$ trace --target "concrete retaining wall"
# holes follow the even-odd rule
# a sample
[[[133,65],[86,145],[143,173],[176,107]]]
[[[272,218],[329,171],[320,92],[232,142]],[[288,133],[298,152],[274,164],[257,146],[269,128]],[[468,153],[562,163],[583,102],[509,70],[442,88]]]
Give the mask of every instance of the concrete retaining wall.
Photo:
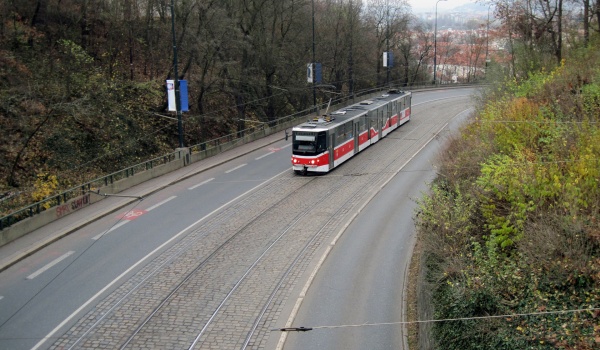
[[[71,213],[81,209],[106,198],[88,193],[70,200],[63,204],[49,208],[31,217],[14,224],[0,232],[0,246],[4,245],[37,229],[42,227]],[[130,176],[98,189],[100,193],[113,193],[115,194],[151,179],[171,172],[183,167],[185,158],[181,158],[142,172]]]

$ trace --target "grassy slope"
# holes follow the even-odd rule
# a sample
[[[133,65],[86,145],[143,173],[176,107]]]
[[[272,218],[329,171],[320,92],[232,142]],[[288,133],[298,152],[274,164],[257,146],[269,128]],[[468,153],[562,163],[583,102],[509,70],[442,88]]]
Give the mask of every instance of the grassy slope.
[[[490,90],[476,117],[451,144],[443,156],[442,174],[434,184],[431,195],[423,200],[418,214],[421,260],[427,268],[426,278],[435,319],[471,317],[593,308],[600,308],[600,230],[598,220],[600,204],[600,73],[600,50],[596,47],[575,54],[554,71],[537,73],[524,82],[510,82]],[[597,310],[571,313],[494,318],[463,321],[436,322],[432,326],[433,342],[441,349],[508,349],[539,348],[590,349],[600,347],[600,318]]]

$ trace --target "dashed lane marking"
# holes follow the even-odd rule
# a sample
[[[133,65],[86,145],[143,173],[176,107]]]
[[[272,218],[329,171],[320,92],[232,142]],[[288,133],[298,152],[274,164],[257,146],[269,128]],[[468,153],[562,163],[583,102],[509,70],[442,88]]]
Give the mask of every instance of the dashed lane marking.
[[[46,271],[70,256],[70,255],[74,254],[74,251],[69,251],[46,265],[35,272],[26,277],[26,279],[31,280],[35,278]]]
[[[101,233],[97,235],[92,238],[93,240],[97,240],[101,238],[103,235],[107,234],[120,227],[128,223],[129,221],[130,220],[126,220],[124,221],[118,222],[118,223],[114,225],[107,231]]]
[[[192,190],[203,185],[208,183],[213,180],[214,180],[214,178],[210,178],[210,179],[204,181],[200,183],[188,188],[188,190]]]
[[[274,151],[272,151],[256,158],[255,159],[255,160],[259,160],[276,152]]]
[[[245,162],[244,164],[242,164],[236,167],[229,170],[225,171],[225,173],[229,173],[234,171],[247,165]]]
[[[157,208],[158,207],[176,198],[178,196],[172,196],[168,198],[146,209],[146,211],[150,211]]]
[[[291,143],[288,144],[279,148],[273,147],[274,148],[269,148],[270,152],[256,158],[255,159],[255,160],[259,160],[272,154],[279,151],[292,145]]]

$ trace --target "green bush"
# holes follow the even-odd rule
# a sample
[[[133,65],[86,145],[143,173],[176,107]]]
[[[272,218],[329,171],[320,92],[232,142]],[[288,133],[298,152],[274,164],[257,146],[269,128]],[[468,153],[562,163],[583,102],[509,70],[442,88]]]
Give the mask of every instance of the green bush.
[[[599,223],[600,183],[600,80],[596,50],[588,50],[586,54],[578,53],[580,61],[567,60],[553,71],[530,74],[529,80],[518,82],[514,81],[487,96],[492,96],[479,111],[472,124],[463,129],[463,134],[452,141],[441,168],[444,175],[435,182],[430,194],[420,202],[417,224],[427,262],[427,282],[434,288],[431,292],[435,318],[439,320],[470,318],[474,319],[435,322],[432,330],[438,349],[596,349],[600,342],[599,312],[588,311],[553,314],[532,314],[553,311],[600,308],[600,228]],[[491,318],[500,315],[515,316]]]

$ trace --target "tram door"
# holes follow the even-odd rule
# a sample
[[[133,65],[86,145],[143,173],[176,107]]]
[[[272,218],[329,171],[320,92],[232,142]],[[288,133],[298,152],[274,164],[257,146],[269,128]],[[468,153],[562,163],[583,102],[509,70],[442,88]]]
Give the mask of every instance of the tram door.
[[[330,131],[330,133],[328,136],[328,141],[329,161],[329,168],[330,170],[334,168],[334,156],[335,140],[336,136],[334,131]]]
[[[381,136],[382,138],[383,136],[383,131],[385,120],[386,122],[385,116],[385,112],[383,108],[381,107],[377,109],[378,117],[379,132]]]
[[[353,127],[354,147],[354,154],[357,154],[359,151],[359,136],[360,132],[359,127],[359,118],[353,122]]]

